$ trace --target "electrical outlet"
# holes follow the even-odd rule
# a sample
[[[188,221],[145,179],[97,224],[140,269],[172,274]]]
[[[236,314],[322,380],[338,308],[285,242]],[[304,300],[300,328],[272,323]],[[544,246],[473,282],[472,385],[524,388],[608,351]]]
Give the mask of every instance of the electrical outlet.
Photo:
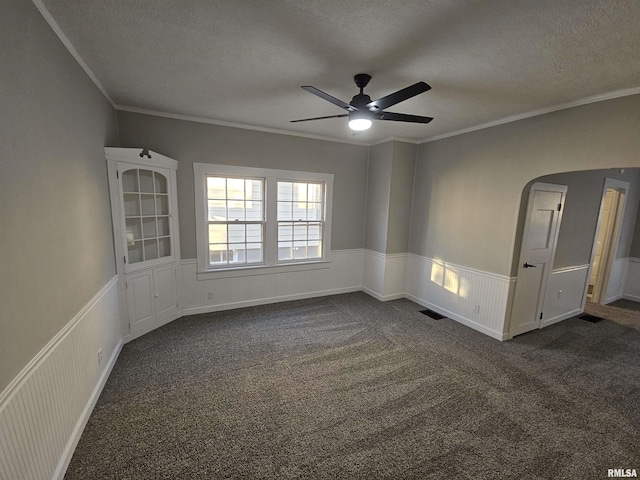
[[[480,305],[475,305],[473,311],[475,314],[479,314],[480,310]]]
[[[102,364],[103,357],[102,354],[102,349],[100,348],[97,353],[98,359],[98,366],[101,366]]]
[[[213,292],[209,291],[211,292],[207,292],[207,299],[209,300],[213,300],[214,298]]]

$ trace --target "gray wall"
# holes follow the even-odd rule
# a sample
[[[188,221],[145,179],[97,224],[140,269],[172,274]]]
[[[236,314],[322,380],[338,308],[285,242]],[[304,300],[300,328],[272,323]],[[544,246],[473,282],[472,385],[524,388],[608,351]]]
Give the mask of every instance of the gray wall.
[[[417,145],[397,141],[393,141],[393,161],[389,203],[389,215],[386,254],[407,253],[408,251],[413,190],[416,159]]]
[[[535,181],[564,185],[568,188],[554,263],[554,268],[560,268],[583,265],[590,263],[604,185],[606,178],[621,180],[629,183],[630,187],[627,193],[627,201],[616,254],[616,258],[624,258],[629,256],[632,241],[634,234],[638,204],[640,200],[640,169],[627,169],[622,173],[613,169],[572,172],[541,177]],[[527,202],[528,194],[524,199],[523,204]]]
[[[381,253],[386,253],[389,216],[389,208],[392,168],[393,142],[387,142],[370,147],[368,167],[368,180],[367,185],[365,235],[364,248]]]
[[[561,172],[615,167],[640,167],[640,94],[577,107],[419,145],[418,149],[409,252],[503,275],[512,275],[512,265],[521,195],[528,182],[540,176]]]
[[[115,268],[104,145],[117,145],[116,115],[113,109],[63,46],[31,2],[20,0],[5,0],[0,8],[0,160],[1,164],[0,191],[0,392],[20,371],[80,310],[115,274]]]
[[[363,248],[368,147],[360,146],[200,123],[120,111],[118,117],[121,147],[144,147],[178,160],[178,193],[182,258],[196,258],[193,166],[193,162],[234,165],[328,173],[334,174],[332,250]]]
[[[411,205],[416,158],[417,145],[393,140],[371,147],[368,170],[367,203],[365,230],[365,248],[374,251],[387,254],[404,253],[408,251],[411,211]]]

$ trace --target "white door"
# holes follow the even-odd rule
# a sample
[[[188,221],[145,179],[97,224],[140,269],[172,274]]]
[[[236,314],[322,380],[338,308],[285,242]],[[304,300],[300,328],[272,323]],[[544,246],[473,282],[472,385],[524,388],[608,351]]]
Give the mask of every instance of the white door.
[[[141,335],[155,328],[155,305],[153,281],[153,274],[151,269],[146,269],[126,276],[127,307],[130,326],[130,334],[134,337]]]
[[[175,268],[173,263],[162,267],[156,267],[153,274],[154,280],[154,292],[156,312],[157,317],[156,322],[157,326],[163,325],[168,322],[178,317],[177,308],[177,298],[176,289]]]
[[[510,337],[541,327],[540,326],[543,315],[542,309],[547,281],[552,265],[567,187],[559,185],[536,183],[531,188],[528,204],[520,254],[517,280],[510,325]]]

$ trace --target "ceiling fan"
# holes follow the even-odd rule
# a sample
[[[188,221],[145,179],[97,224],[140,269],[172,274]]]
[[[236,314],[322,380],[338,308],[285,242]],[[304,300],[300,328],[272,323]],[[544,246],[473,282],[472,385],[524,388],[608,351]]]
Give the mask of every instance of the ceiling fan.
[[[420,82],[373,101],[363,91],[371,79],[369,74],[361,73],[354,76],[355,83],[360,90],[359,94],[355,95],[349,103],[344,102],[312,86],[302,86],[301,88],[349,112],[345,114],[308,118],[289,121],[293,123],[324,119],[349,117],[349,127],[355,131],[362,131],[368,129],[374,120],[398,121],[416,123],[428,123],[434,118],[383,111],[387,108],[431,89],[429,85],[424,82]]]

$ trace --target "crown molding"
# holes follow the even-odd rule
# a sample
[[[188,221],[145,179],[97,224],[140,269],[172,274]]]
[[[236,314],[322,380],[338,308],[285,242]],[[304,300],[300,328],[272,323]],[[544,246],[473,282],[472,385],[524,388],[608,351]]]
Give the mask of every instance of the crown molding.
[[[83,59],[45,6],[42,2],[42,0],[32,0],[33,3],[62,43],[99,90],[111,105],[114,109],[116,107],[115,103],[96,76]]]
[[[301,137],[337,143],[342,143],[360,146],[369,146],[367,143],[347,140],[338,138],[311,134],[288,130],[271,128],[218,120],[203,117],[179,114],[171,113],[121,105],[115,105],[114,108],[119,111],[129,112],[193,122],[210,124],[227,127],[263,132],[284,135]]]
[[[640,87],[632,87],[634,88],[623,89],[592,96],[546,108],[507,117],[494,121],[468,128],[426,138],[415,143],[421,144],[426,143],[463,134],[475,131],[521,120],[562,110],[598,102],[632,95],[640,94]]]

